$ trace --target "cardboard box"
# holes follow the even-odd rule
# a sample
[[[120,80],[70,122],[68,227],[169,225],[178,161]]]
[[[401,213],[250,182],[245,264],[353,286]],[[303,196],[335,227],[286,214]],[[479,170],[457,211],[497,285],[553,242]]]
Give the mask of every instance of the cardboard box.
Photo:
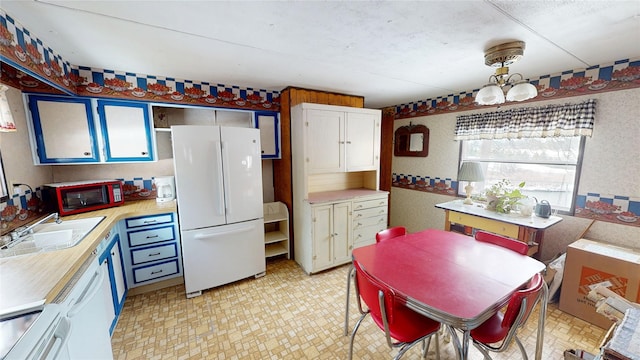
[[[560,297],[559,309],[607,330],[613,322],[595,311],[595,302],[587,297],[590,290],[596,286],[602,284],[617,294],[633,302],[640,302],[640,251],[607,244],[585,239],[581,239],[569,245],[567,249],[564,273]]]

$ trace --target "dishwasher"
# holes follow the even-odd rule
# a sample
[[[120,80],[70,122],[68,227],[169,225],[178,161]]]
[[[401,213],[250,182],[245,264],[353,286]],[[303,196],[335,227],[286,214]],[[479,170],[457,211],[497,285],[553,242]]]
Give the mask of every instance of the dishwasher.
[[[59,304],[52,304],[44,305],[44,300],[37,304],[29,304],[0,315],[0,359],[7,360],[65,360],[70,359],[68,351],[68,342],[70,330],[69,320],[63,316]]]
[[[97,258],[94,253],[88,261],[83,265],[84,270],[78,271],[79,275],[77,281],[62,300],[63,313],[70,323],[70,331],[67,343],[68,352],[71,359],[112,359],[111,339],[109,334],[110,320],[105,302],[106,295],[102,293],[106,288],[105,283],[108,279],[104,266],[100,266]]]

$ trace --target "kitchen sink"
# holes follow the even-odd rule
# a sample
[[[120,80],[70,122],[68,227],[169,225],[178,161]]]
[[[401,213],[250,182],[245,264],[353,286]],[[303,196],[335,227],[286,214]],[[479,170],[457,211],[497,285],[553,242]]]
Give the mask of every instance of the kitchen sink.
[[[0,250],[0,258],[20,255],[34,253],[46,252],[69,248],[79,244],[85,237],[89,233],[105,218],[103,217],[91,217],[91,218],[72,220],[64,220],[60,223],[53,222],[40,224],[34,227],[33,232],[25,235],[20,238],[5,245]]]

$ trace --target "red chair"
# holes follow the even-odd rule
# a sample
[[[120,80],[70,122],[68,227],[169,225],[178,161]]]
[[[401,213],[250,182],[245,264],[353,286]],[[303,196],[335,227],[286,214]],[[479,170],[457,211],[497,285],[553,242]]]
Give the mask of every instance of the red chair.
[[[393,359],[400,359],[403,354],[414,345],[422,342],[422,357],[426,358],[431,336],[441,328],[439,323],[408,308],[396,297],[394,290],[375,279],[362,268],[358,262],[354,260],[353,265],[356,272],[355,282],[358,301],[358,307],[362,315],[355,325],[350,339],[349,360],[352,360],[354,339],[359,326],[369,313],[376,325],[385,332],[387,343],[391,348],[399,348],[399,352]],[[363,310],[362,301],[367,305],[367,311]]]
[[[376,239],[376,243],[386,240],[401,236],[406,234],[406,228],[402,226],[395,226],[397,227],[392,227],[388,229],[383,230],[377,233],[375,237]]]
[[[383,230],[377,233],[375,237],[377,243],[385,240],[404,235],[406,234],[406,228],[402,226],[398,226]],[[352,266],[351,266],[348,272],[347,282],[346,305],[345,316],[344,335],[346,336],[348,333],[349,313],[350,295],[350,286],[351,280],[354,275],[354,270]]]
[[[501,352],[507,349],[513,340],[515,341],[521,351],[523,359],[527,360],[528,358],[524,347],[516,334],[519,328],[525,324],[538,301],[539,301],[543,284],[543,276],[537,273],[530,281],[526,289],[519,290],[512,294],[510,300],[504,313],[498,312],[484,322],[478,327],[470,331],[474,346],[480,350],[483,354],[485,359],[491,359],[487,351],[497,352]]]
[[[475,240],[479,241],[493,244],[507,248],[523,255],[528,255],[528,245],[524,242],[510,238],[495,234],[483,231],[477,231],[475,234]]]

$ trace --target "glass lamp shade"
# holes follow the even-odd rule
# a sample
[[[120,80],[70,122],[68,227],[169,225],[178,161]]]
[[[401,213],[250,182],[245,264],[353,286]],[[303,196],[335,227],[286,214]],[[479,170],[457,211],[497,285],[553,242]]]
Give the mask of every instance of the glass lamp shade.
[[[513,86],[511,88],[507,93],[506,98],[507,101],[522,101],[527,100],[533,98],[537,96],[537,91],[536,87],[525,80],[523,80],[518,82]]]
[[[488,84],[478,91],[475,100],[477,104],[484,105],[491,105],[500,104],[505,102],[505,97],[503,92],[501,88],[496,84]]]

